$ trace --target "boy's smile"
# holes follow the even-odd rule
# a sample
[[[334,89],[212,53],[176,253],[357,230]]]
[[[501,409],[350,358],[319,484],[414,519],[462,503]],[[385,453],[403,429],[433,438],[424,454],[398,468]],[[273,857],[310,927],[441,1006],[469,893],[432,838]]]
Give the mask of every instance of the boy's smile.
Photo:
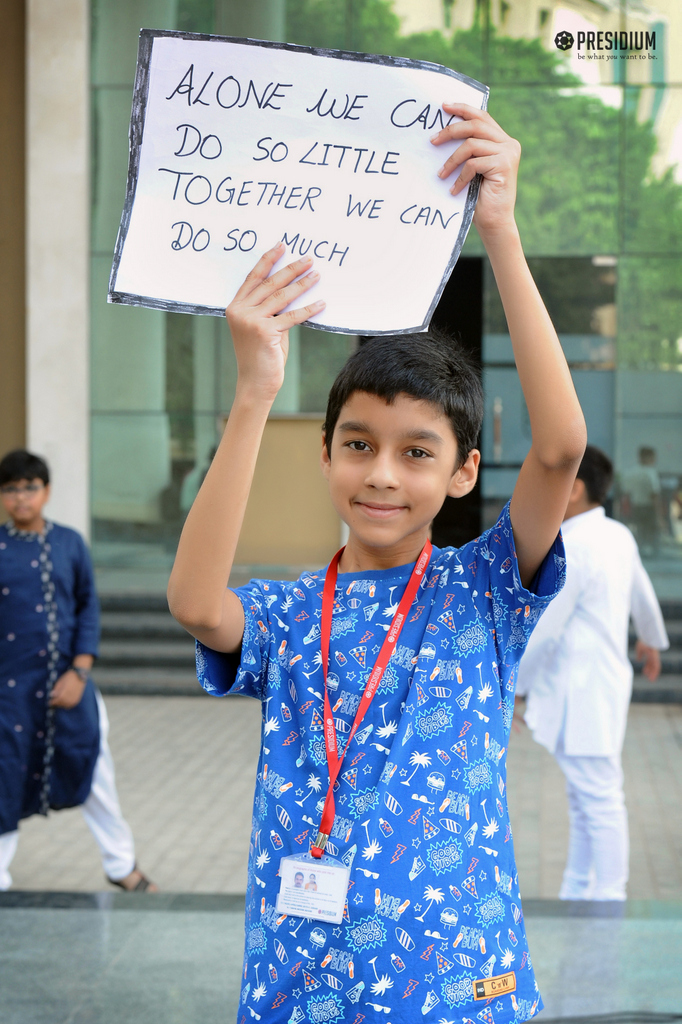
[[[457,470],[457,443],[450,420],[434,404],[401,394],[390,404],[380,397],[363,392],[354,392],[341,410],[333,435],[331,459],[323,444],[322,469],[329,483],[331,499],[339,515],[349,527],[350,535],[339,569],[345,572],[376,568],[387,568],[415,561],[427,538],[430,524],[448,495],[461,496],[471,490],[476,481],[479,453],[474,450]]]

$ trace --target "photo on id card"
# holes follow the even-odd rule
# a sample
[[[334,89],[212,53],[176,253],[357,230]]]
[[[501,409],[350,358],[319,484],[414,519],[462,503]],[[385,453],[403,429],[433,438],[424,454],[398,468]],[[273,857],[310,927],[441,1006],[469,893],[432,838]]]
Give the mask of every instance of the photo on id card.
[[[279,863],[280,887],[277,902],[277,912],[338,924],[342,922],[350,870],[343,864],[328,856],[317,859],[309,855],[283,857]]]

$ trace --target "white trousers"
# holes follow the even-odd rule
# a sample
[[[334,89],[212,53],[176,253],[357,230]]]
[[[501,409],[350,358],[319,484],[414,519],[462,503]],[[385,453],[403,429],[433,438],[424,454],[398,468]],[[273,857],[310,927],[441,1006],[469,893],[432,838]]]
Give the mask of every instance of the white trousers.
[[[559,895],[560,899],[577,900],[625,900],[628,876],[629,846],[628,822],[623,789],[623,775],[620,756],[604,757],[567,756],[560,745],[554,755],[566,778],[570,825],[568,858]]]
[[[104,872],[110,879],[119,880],[131,873],[135,864],[134,844],[131,829],[122,815],[115,783],[114,763],[108,743],[109,722],[104,701],[97,690],[100,733],[100,751],[93,774],[92,787],[88,797],[81,807],[82,814],[96,841],[100,851]],[[12,883],[9,867],[17,849],[19,834],[17,830],[0,835],[0,891],[8,889]]]

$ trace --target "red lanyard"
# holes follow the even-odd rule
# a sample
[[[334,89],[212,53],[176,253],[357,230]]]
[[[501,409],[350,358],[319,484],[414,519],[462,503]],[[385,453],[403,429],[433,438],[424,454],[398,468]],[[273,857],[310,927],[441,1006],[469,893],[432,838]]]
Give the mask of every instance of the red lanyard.
[[[330,781],[317,837],[310,851],[313,857],[320,858],[331,833],[335,815],[334,786],[340,772],[345,753],[366,714],[379,685],[399,637],[406,618],[423,578],[431,556],[432,544],[428,539],[416,563],[365,688],[343,753],[338,753],[335,724],[328,694],[327,677],[332,617],[339,561],[344,549],[340,550],[333,558],[326,573],[323,593],[321,627],[321,650],[324,681],[324,732]]]

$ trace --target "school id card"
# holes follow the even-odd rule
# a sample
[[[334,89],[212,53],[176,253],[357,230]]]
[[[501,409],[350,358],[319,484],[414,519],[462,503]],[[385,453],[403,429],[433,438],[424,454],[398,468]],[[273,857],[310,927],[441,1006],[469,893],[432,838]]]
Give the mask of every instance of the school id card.
[[[281,859],[279,868],[280,888],[277,900],[277,911],[284,914],[338,924],[342,922],[349,880],[350,870],[341,862],[327,855],[317,859],[308,854],[300,856],[286,856]]]

